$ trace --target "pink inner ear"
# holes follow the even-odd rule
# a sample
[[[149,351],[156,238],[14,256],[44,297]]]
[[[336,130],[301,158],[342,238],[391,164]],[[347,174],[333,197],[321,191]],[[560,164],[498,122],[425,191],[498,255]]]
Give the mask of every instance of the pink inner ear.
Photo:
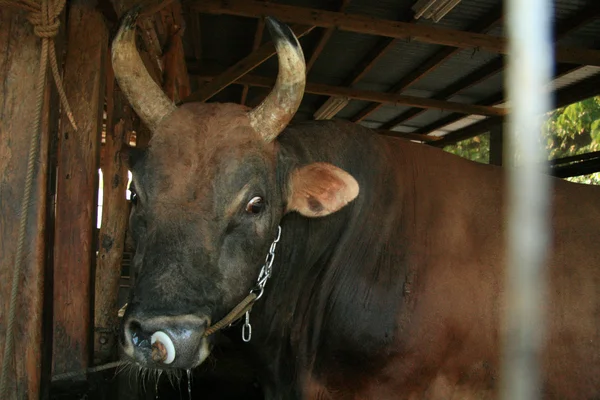
[[[343,170],[330,164],[324,163],[313,163],[298,169],[292,173],[290,185],[290,195],[288,199],[288,211],[297,211],[306,216],[315,217],[324,216],[339,210],[355,198],[359,192],[359,186],[355,179],[349,174]]]

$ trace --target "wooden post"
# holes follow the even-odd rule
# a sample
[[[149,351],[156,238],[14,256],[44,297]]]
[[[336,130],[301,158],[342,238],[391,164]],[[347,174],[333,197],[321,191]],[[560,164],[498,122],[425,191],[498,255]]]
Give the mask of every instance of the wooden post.
[[[39,65],[41,41],[34,35],[31,24],[26,20],[26,13],[2,6],[0,13],[0,90],[2,96],[0,103],[0,325],[0,362],[4,355],[5,334],[19,229],[20,210],[26,173],[30,139],[33,134],[34,117],[36,112],[36,84]],[[44,274],[46,245],[47,163],[50,131],[54,131],[57,120],[57,107],[48,107],[48,103],[57,104],[53,83],[48,78],[44,96],[47,105],[42,112],[40,139],[40,149],[37,157],[32,190],[32,202],[27,215],[26,237],[17,304],[17,318],[14,332],[15,350],[8,377],[8,394],[10,399],[39,399],[40,395],[42,358],[43,354],[42,331]]]
[[[490,137],[489,163],[493,165],[503,165],[503,124],[498,124],[489,131]]]
[[[65,65],[65,91],[79,129],[74,132],[66,117],[61,118],[57,180],[57,191],[54,272],[53,374],[77,371],[88,368],[91,358],[93,278],[94,253],[96,249],[93,240],[96,223],[99,155],[100,139],[104,99],[105,61],[107,54],[108,33],[102,16],[96,8],[96,0],[74,0],[69,2],[68,43]]]
[[[102,223],[100,229],[99,246],[96,270],[94,314],[95,325],[94,344],[94,359],[96,364],[107,362],[116,354],[116,334],[119,322],[117,315],[118,309],[118,293],[121,274],[121,267],[129,207],[125,196],[128,180],[127,169],[121,157],[121,153],[127,134],[132,129],[132,111],[124,97],[119,90],[115,90],[115,83],[111,60],[107,58],[107,85],[106,96],[107,102],[106,141],[103,149],[104,155],[104,162],[102,168],[104,178]]]
[[[182,35],[184,22],[181,13],[181,5],[179,1],[174,1],[170,7],[161,11],[162,22],[164,26],[168,31],[167,45],[163,57],[164,72],[163,73],[163,88],[168,97],[176,103],[188,97],[191,92],[190,83],[186,65],[182,39]]]

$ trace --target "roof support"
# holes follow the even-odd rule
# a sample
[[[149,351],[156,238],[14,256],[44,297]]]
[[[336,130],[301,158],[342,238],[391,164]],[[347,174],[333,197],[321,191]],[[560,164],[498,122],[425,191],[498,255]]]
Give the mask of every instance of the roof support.
[[[335,31],[335,27],[330,27],[325,30],[322,34],[320,39],[306,64],[306,69],[307,75],[323,50],[325,46]],[[342,0],[339,8],[339,12],[343,12],[349,4],[350,0]]]
[[[252,52],[255,52],[259,47],[262,41],[263,34],[264,32],[265,22],[264,18],[258,19],[252,48]],[[244,105],[246,103],[249,87],[248,85],[244,85],[243,87],[241,99],[240,104]]]
[[[509,111],[505,108],[481,106],[454,102],[442,101],[414,96],[402,95],[365,90],[321,84],[306,82],[305,92],[315,94],[331,96],[340,96],[358,100],[363,100],[388,104],[423,107],[430,109],[440,109],[465,114],[469,114],[489,116],[503,116]],[[248,74],[239,78],[235,83],[245,85],[272,88],[275,83],[275,79],[254,75]],[[210,84],[212,78],[206,78]]]
[[[482,34],[409,23],[399,22],[365,16],[297,7],[271,3],[267,4],[254,0],[195,0],[191,5],[196,11],[217,14],[228,14],[249,17],[258,17],[262,15],[270,15],[278,18],[286,22],[317,26],[329,28],[334,27],[343,30],[366,34],[413,40],[426,43],[437,44],[462,48],[477,48],[491,52],[507,54],[506,40],[503,38]],[[558,61],[579,64],[600,66],[600,51],[577,48],[567,48],[556,46],[555,51],[555,57]]]
[[[350,75],[344,82],[344,86],[351,87],[363,78],[382,57],[391,49],[399,43],[400,39],[387,38],[385,37],[380,39],[377,43],[358,64],[354,69]],[[400,21],[405,22],[411,22],[410,18],[410,14],[406,13],[401,17]],[[333,118],[334,114],[330,117]]]
[[[560,108],[596,95],[600,94],[600,75],[595,75],[569,87],[560,90],[555,93],[555,99],[553,107]],[[488,118],[446,135],[440,140],[432,144],[441,147],[461,141],[488,131],[493,127],[503,122],[503,118],[497,117],[492,118]],[[503,93],[499,93],[490,96],[484,104],[497,104],[503,101]],[[440,127],[434,127],[433,124],[416,131],[419,134],[428,134]],[[456,114],[453,114],[444,119],[445,125],[460,119]],[[570,67],[563,66],[561,70],[565,71]],[[578,69],[571,66],[571,70]],[[452,117],[452,122],[447,118]]]
[[[433,123],[421,128],[417,130],[417,133],[422,134],[429,134],[443,127],[456,122],[464,118],[464,116],[459,114],[454,113]],[[584,93],[582,94],[587,97],[581,97],[573,94],[569,101],[565,96],[567,92],[565,88],[564,90],[558,93],[562,93],[559,104],[555,104],[556,107],[561,107],[586,98],[594,95],[595,93],[590,94],[586,96],[582,89],[577,89],[567,93]],[[480,102],[479,105],[490,106],[494,106],[500,104],[504,101],[504,92],[499,92],[489,96]],[[581,67],[563,64],[558,67],[554,77],[554,79],[579,69]],[[593,87],[586,87],[587,90],[593,90]],[[587,82],[588,80],[583,81]]]
[[[504,68],[504,58],[499,58],[489,62],[482,67],[447,87],[432,97],[441,100],[445,100],[478,83],[485,80],[498,73]],[[572,17],[557,26],[556,33],[556,38],[560,39],[574,30],[600,17],[600,3],[594,3],[584,9]],[[403,113],[391,120],[385,123],[380,127],[383,129],[391,129],[427,111],[423,109],[412,109]]]
[[[268,42],[249,55],[238,62],[229,68],[223,73],[206,84],[201,88],[186,98],[183,102],[190,102],[197,101],[202,102],[207,100],[235,81],[240,78],[275,54],[276,50],[272,42]],[[291,27],[295,35],[299,38],[305,35],[314,29],[314,26],[300,26],[296,25]]]
[[[461,49],[455,48],[445,48],[426,60],[415,69],[405,76],[387,91],[391,93],[400,93],[436,69],[447,60],[461,51]],[[485,33],[494,27],[503,20],[502,5],[496,7],[483,18],[467,30],[471,32]],[[359,122],[363,120],[369,115],[379,109],[383,105],[379,103],[375,103],[368,106],[352,117],[350,121]],[[382,129],[388,129],[391,127],[387,126]]]

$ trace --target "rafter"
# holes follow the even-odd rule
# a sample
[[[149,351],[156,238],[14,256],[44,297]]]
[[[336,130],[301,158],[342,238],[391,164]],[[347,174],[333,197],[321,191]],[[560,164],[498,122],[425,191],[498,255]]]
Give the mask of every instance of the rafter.
[[[306,68],[307,74],[311,69],[327,43],[335,31],[335,27],[330,27],[323,31],[320,39],[306,64]],[[342,0],[339,8],[339,12],[344,12],[350,1],[351,0]]]
[[[456,122],[464,118],[464,116],[458,113],[454,113],[419,129],[416,132],[420,134],[430,134],[446,126]],[[505,101],[503,92],[498,92],[487,97],[477,104],[480,104],[478,105],[491,106],[499,105]],[[564,64],[559,66],[558,66],[553,79],[555,79],[579,69],[581,67]],[[559,103],[554,104],[556,107],[560,107],[570,103],[563,103],[569,99],[565,100],[565,88],[559,93],[563,93]],[[578,97],[570,102],[572,103],[578,101]]]
[[[266,4],[253,0],[195,0],[191,6],[198,11],[216,14],[228,14],[249,17],[257,17],[261,15],[271,15],[286,22],[318,26],[327,28],[334,27],[343,30],[372,35],[415,40],[421,42],[463,48],[477,48],[491,52],[507,54],[507,39],[493,36],[418,24],[413,24],[375,18],[361,15],[357,15],[276,4]],[[556,46],[554,50],[555,57],[558,61],[579,64],[600,66],[600,51],[577,48],[568,48]]]
[[[406,132],[402,132],[387,130],[376,129],[375,131],[379,134],[387,136],[396,137],[405,139],[418,141],[426,143],[430,143],[435,142],[442,139],[441,137],[432,136]]]
[[[253,42],[252,52],[255,52],[259,47],[262,41],[263,34],[265,25],[265,21],[263,17],[257,20],[257,25]],[[242,90],[242,94],[240,104],[246,104],[249,87],[248,85],[244,85]]]
[[[391,87],[387,92],[394,93],[400,93],[436,69],[447,60],[461,51],[463,49],[451,48],[445,48],[429,58]],[[502,4],[496,7],[484,17],[467,30],[473,32],[485,33],[499,24],[503,20]],[[366,107],[351,118],[352,122],[359,122],[365,119],[367,116],[376,111],[383,105],[379,103],[375,103]]]
[[[600,93],[600,75],[595,75],[568,87],[560,89],[554,93],[555,100],[554,107],[559,108],[585,99]],[[494,117],[488,118],[443,136],[443,139],[433,145],[442,147],[480,134],[490,129],[491,127],[503,122],[503,118]],[[440,128],[461,119],[457,114],[452,114],[444,119],[417,130],[415,133],[427,135]],[[503,93],[496,93],[481,103],[489,105],[503,102]],[[559,72],[559,76],[579,68],[571,66],[562,66]],[[444,125],[440,126],[442,122]]]
[[[183,101],[188,102],[197,101],[202,102],[207,100],[238,79],[265,61],[276,53],[275,47],[271,41],[259,47],[256,51],[255,51],[232,66],[220,75],[206,84]],[[314,29],[314,26],[294,25],[291,28],[295,35],[299,38],[305,35]]]
[[[499,58],[489,62],[477,70],[445,88],[432,97],[441,100],[445,100],[478,83],[490,78],[504,69],[504,58]],[[590,5],[572,17],[560,23],[556,28],[556,39],[558,40],[584,25],[600,17],[600,3],[597,2]],[[424,113],[427,110],[418,109],[411,109],[403,113],[382,125],[381,129],[391,129],[403,123]]]
[[[373,67],[388,51],[396,46],[400,40],[399,39],[385,38],[381,38],[377,43],[357,65],[346,80],[344,81],[344,85],[351,87],[363,78]],[[402,18],[402,22],[409,22],[409,14],[405,13]],[[333,118],[335,114],[330,117]]]
[[[389,104],[409,106],[415,106],[450,111],[465,114],[469,114],[491,116],[502,116],[506,114],[507,110],[503,108],[480,106],[454,102],[442,101],[413,96],[376,92],[377,91],[361,90],[352,88],[307,82],[305,88],[305,92],[315,94],[331,96],[341,96],[359,100],[364,100]],[[237,84],[272,88],[275,83],[275,79],[261,76],[246,74],[236,81]],[[212,78],[206,78],[210,84]],[[190,69],[190,74],[194,73],[193,69]]]

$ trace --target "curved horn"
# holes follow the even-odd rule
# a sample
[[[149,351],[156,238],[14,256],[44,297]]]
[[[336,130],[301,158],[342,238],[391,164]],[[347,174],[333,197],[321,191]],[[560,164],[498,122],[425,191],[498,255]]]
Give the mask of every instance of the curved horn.
[[[279,70],[276,84],[270,93],[261,104],[249,112],[250,121],[253,128],[262,135],[265,141],[269,142],[275,139],[280,132],[286,127],[297,111],[303,97],[306,80],[306,69],[304,56],[298,40],[288,26],[271,17],[267,17],[266,22],[277,51],[279,66]]]
[[[118,32],[112,44],[112,62],[115,76],[121,89],[138,115],[150,130],[154,131],[158,124],[176,108],[172,102],[164,93],[160,87],[156,84],[147,71],[138,53],[135,42],[136,24],[139,8],[136,7],[125,15]]]

